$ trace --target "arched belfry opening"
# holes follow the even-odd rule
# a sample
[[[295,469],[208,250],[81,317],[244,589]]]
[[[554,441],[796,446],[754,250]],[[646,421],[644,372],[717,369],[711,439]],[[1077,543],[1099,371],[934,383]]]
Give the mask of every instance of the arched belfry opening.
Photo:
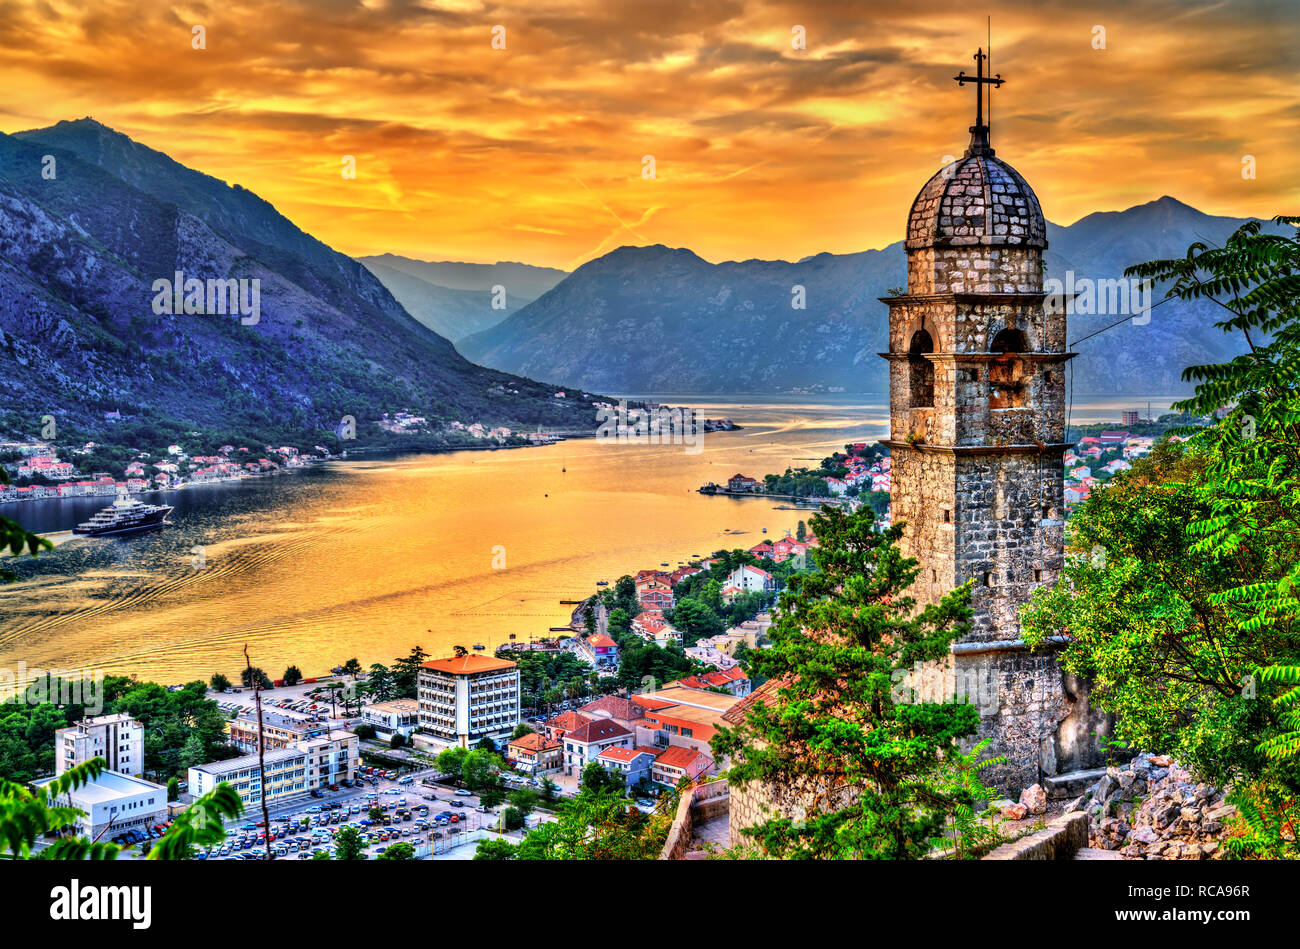
[[[990,344],[990,352],[996,356],[989,364],[989,409],[1020,408],[1026,406],[1026,394],[1025,361],[1017,357],[1028,349],[1024,334],[1020,330],[1007,328],[998,332]]]
[[[910,408],[932,407],[934,399],[934,365],[925,355],[934,352],[933,339],[926,330],[921,329],[914,333],[910,342],[908,352],[909,402]]]

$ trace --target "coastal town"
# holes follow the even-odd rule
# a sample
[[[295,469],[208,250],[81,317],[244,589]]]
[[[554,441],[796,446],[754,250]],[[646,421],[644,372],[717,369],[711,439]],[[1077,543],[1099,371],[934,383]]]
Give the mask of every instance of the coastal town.
[[[708,784],[726,764],[713,757],[710,742],[719,729],[734,721],[756,685],[746,670],[746,652],[767,648],[772,606],[791,570],[804,569],[817,539],[800,524],[799,536],[789,536],[691,561],[673,570],[643,569],[590,596],[575,609],[569,633],[501,647],[494,656],[459,646],[449,657],[429,658],[419,648],[390,668],[376,663],[366,672],[353,660],[319,677],[303,678],[294,666],[275,681],[250,668],[237,682],[215,672],[210,682],[166,687],[219,710],[223,725],[209,760],[159,767],[155,751],[145,752],[147,718],[116,710],[71,722],[54,734],[53,774],[32,780],[40,788],[94,757],[103,759],[104,771],[60,798],[80,811],[74,831],[119,845],[123,859],[144,857],[189,805],[224,783],[236,792],[245,817],[226,827],[220,840],[195,850],[196,859],[468,859],[483,841],[520,842],[541,823],[551,821],[600,769],[649,815],[683,783]],[[468,781],[467,754],[484,764]],[[642,674],[649,668],[672,671],[664,680]],[[412,673],[399,685],[399,667]]]

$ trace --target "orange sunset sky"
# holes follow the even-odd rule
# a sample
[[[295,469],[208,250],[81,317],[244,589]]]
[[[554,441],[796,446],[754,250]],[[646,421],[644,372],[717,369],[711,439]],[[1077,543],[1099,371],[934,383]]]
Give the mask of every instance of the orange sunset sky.
[[[687,246],[709,260],[798,257],[879,247],[900,239],[910,200],[946,155],[960,155],[969,137],[975,94],[950,80],[985,41],[985,15],[992,15],[993,67],[1008,83],[993,95],[993,144],[1034,186],[1048,219],[1064,225],[1096,210],[1117,210],[1170,194],[1209,213],[1264,216],[1297,211],[1296,154],[1300,136],[1296,2],[867,2],[529,0],[497,3],[474,0],[283,0],[273,3],[156,3],[149,0],[4,0],[0,5],[0,131],[12,132],[88,115],[192,167],[261,194],[306,231],[348,254],[395,253],[427,259],[516,260],[571,269],[624,243]],[[206,28],[206,50],[190,48],[195,24]],[[340,175],[343,155],[357,159],[356,180]],[[791,49],[795,25],[806,28],[806,50]],[[505,50],[492,49],[493,26],[505,26]],[[644,155],[655,156],[657,178],[642,178]],[[1244,155],[1255,156],[1257,178],[1242,178]],[[1094,49],[1095,27],[1105,28],[1105,49]]]

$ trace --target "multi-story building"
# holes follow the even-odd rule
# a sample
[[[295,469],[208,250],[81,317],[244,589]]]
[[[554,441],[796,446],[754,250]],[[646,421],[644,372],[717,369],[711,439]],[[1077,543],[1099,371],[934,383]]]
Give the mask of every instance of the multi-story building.
[[[651,774],[654,781],[668,787],[675,787],[682,778],[687,778],[693,781],[715,769],[715,764],[712,758],[703,751],[679,746],[673,746],[660,753],[653,763]]]
[[[361,721],[372,726],[380,737],[388,738],[397,732],[408,738],[418,725],[418,705],[415,699],[396,699],[377,702],[361,708]]]
[[[518,770],[531,774],[539,774],[555,770],[562,766],[562,746],[560,742],[552,740],[539,733],[529,733],[511,741],[508,746],[508,756]]]
[[[74,822],[76,832],[92,839],[108,841],[125,832],[137,829],[146,830],[168,820],[167,791],[165,787],[127,773],[105,770],[97,778],[57,798],[55,803],[76,808],[83,812]],[[56,779],[52,777],[33,782],[38,788]]]
[[[264,750],[280,750],[292,747],[301,742],[319,738],[328,734],[330,730],[329,724],[267,711],[263,709],[261,731]],[[251,753],[258,750],[257,736],[259,731],[258,718],[255,710],[240,711],[238,716],[228,724],[229,742],[243,751]]]
[[[628,729],[610,719],[600,719],[587,722],[564,736],[564,763],[567,773],[579,772],[589,763],[595,760],[602,752],[611,747],[632,747],[635,742],[634,734]]]
[[[632,748],[621,746],[610,746],[600,753],[596,759],[607,771],[618,773],[622,775],[626,786],[630,788],[645,781],[651,780],[652,769],[659,749],[647,748]]]
[[[357,736],[349,732],[335,731],[288,747],[264,751],[265,778],[256,753],[190,768],[188,774],[190,794],[197,797],[208,792],[223,781],[232,785],[247,808],[260,806],[264,793],[269,804],[316,789],[355,780],[359,760]]]
[[[246,810],[261,806],[263,794],[268,804],[308,792],[308,753],[300,749],[281,749],[263,752],[265,772],[256,754],[214,762],[190,768],[188,772],[189,791],[195,798],[208,793],[221,783],[227,783],[237,792]]]
[[[96,757],[104,759],[108,770],[135,777],[142,777],[144,760],[144,725],[125,713],[84,719],[69,727],[57,730],[55,734],[55,759],[56,775],[60,775],[69,769]]]
[[[507,742],[519,722],[520,678],[516,663],[493,657],[470,654],[423,663],[418,674],[418,714],[420,727],[439,740],[468,748],[487,738],[499,743]]]

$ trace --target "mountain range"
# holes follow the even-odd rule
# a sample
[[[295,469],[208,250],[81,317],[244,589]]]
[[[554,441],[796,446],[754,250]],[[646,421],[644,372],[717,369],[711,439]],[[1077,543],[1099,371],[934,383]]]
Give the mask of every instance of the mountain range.
[[[816,388],[880,394],[888,390],[886,364],[876,354],[887,349],[887,307],[879,299],[907,282],[902,241],[881,249],[841,255],[824,253],[795,262],[756,260],[710,263],[687,249],[662,246],[622,247],[582,266],[542,296],[494,326],[456,341],[458,349],[473,361],[495,368],[595,390],[628,393],[761,393]],[[1074,391],[1081,394],[1175,394],[1188,389],[1179,379],[1184,366],[1220,361],[1238,353],[1233,340],[1212,325],[1222,315],[1211,303],[1174,301],[1153,308],[1145,326],[1126,321],[1087,340],[1082,339],[1116,321],[1116,314],[1069,314],[1069,341],[1082,340],[1072,367]],[[1219,244],[1246,219],[1210,216],[1168,196],[1118,212],[1096,212],[1066,227],[1048,223],[1047,277],[1063,280],[1070,270],[1076,280],[1120,279],[1126,266],[1151,259],[1183,256],[1194,240]],[[804,287],[806,309],[792,308],[792,287]]]
[[[555,388],[471,364],[444,338],[411,316],[368,269],[301,230],[258,195],[187,167],[88,118],[12,135],[0,134],[0,406],[0,430],[32,435],[46,414],[92,432],[103,429],[104,413],[115,410],[172,425],[257,433],[329,432],[345,414],[362,422],[403,408],[435,420],[577,428],[591,425],[591,408],[554,398]],[[156,280],[172,280],[178,271],[186,278],[256,280],[260,283],[260,317],[255,324],[231,315],[157,312]]]
[[[491,328],[553,287],[566,276],[565,271],[513,262],[479,264],[443,261],[421,261],[390,254],[357,258],[377,277],[410,314],[433,331],[455,342],[470,334]]]

